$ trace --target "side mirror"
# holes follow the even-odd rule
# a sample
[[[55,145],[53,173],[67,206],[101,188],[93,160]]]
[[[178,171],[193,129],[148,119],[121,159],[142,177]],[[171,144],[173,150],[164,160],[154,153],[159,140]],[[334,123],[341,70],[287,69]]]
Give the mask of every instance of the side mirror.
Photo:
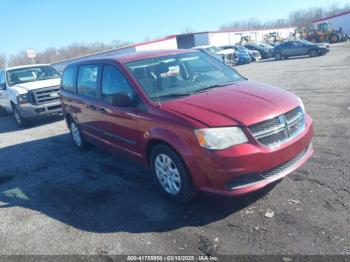
[[[0,90],[6,90],[6,83],[0,83]]]
[[[113,106],[126,107],[131,107],[136,106],[137,102],[136,96],[133,94],[129,94],[125,92],[120,92],[122,93],[117,93],[114,95],[113,95],[111,103]]]

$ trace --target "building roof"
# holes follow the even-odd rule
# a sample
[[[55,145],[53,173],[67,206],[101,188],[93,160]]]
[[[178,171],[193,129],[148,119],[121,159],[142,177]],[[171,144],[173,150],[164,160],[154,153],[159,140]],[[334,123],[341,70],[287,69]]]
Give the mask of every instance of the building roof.
[[[313,23],[315,23],[327,20],[341,16],[350,14],[350,10],[345,12],[339,13],[334,15],[319,19],[313,21]]]
[[[212,33],[221,33],[234,32],[238,32],[257,31],[262,31],[271,30],[290,29],[294,29],[298,27],[296,26],[289,26],[287,27],[280,27],[264,28],[256,29],[258,28],[246,29],[248,28],[242,29],[233,29],[208,31],[196,32],[183,34],[173,35],[172,35],[168,37],[173,37],[189,35],[205,34]]]

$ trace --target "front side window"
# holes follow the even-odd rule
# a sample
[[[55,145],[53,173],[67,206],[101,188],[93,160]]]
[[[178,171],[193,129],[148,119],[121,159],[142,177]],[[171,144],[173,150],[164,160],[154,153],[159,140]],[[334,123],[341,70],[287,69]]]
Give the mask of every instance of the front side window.
[[[7,79],[10,86],[23,83],[37,81],[46,80],[56,78],[60,78],[60,75],[56,69],[51,66],[32,66],[34,67],[29,67],[16,69],[8,70],[6,74],[7,74]]]
[[[295,47],[301,47],[302,45],[302,43],[298,42],[292,42],[292,45]]]
[[[199,52],[178,54],[126,63],[126,65],[142,87],[144,91],[152,100],[163,99],[172,99],[178,96],[185,96],[208,89],[230,84],[245,79],[236,72],[216,59]]]
[[[115,67],[109,65],[105,65],[103,70],[102,77],[102,91],[101,89],[102,100],[103,100],[109,103],[112,103],[112,99],[115,94],[119,93],[123,93],[131,94],[133,93],[133,89],[122,73]]]
[[[86,96],[93,97],[93,98],[97,97],[98,76],[100,68],[100,66],[99,65],[83,65],[79,67],[78,75],[77,86],[78,93]]]

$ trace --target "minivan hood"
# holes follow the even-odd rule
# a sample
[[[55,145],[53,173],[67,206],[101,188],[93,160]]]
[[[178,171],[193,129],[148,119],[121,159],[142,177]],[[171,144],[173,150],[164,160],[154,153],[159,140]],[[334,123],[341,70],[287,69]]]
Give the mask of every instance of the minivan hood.
[[[206,92],[200,93],[163,103],[162,106],[167,109],[191,118],[211,127],[218,126],[230,126],[234,125],[247,126],[269,119],[289,111],[298,106],[299,102],[297,96],[287,91],[267,85],[251,81],[245,80],[229,86],[211,89]]]
[[[53,78],[55,79],[50,79],[37,81],[22,83],[11,86],[10,88],[16,91],[17,93],[22,94],[29,92],[29,91],[47,87],[56,86],[60,85],[60,78]]]

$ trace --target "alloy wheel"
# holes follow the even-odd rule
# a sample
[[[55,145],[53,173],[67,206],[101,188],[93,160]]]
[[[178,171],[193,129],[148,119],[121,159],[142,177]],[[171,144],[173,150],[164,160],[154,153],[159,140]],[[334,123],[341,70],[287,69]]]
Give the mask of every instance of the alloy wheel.
[[[164,154],[160,154],[156,156],[154,164],[155,164],[155,171],[158,179],[161,185],[165,191],[172,195],[175,195],[179,193],[181,188],[181,180],[179,171],[173,160],[168,156]]]
[[[70,127],[72,136],[74,141],[79,148],[82,144],[82,140],[81,137],[80,132],[76,124],[74,123],[76,122],[71,122]]]

